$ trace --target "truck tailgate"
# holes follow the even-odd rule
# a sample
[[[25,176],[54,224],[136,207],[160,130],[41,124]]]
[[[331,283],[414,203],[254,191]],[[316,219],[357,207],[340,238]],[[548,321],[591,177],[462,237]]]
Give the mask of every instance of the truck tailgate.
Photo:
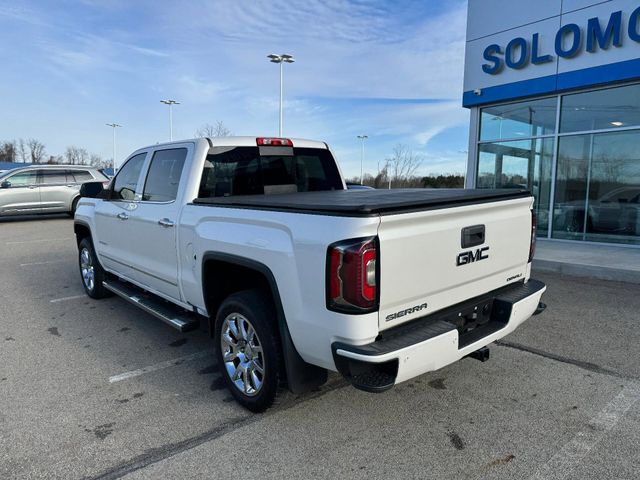
[[[504,286],[510,283],[524,280],[527,273],[531,234],[531,197],[526,197],[499,201],[393,215],[382,215],[378,233],[380,244],[380,298],[379,321],[380,331],[426,315]],[[470,247],[462,247],[463,228],[484,225],[484,242]]]

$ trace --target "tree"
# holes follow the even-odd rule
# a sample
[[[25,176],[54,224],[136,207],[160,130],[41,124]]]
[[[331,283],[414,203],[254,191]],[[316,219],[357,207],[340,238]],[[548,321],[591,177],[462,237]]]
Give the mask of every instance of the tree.
[[[89,160],[89,155],[86,149],[74,146],[70,146],[66,148],[65,155],[66,163],[73,165],[87,165]]]
[[[424,157],[420,154],[415,153],[402,144],[397,144],[394,148],[391,156],[386,159],[386,166],[392,181],[396,183],[396,187],[407,186],[407,184],[424,161]]]
[[[387,163],[381,170],[380,168],[380,164],[378,161],[378,171],[373,180],[372,186],[377,189],[388,188],[389,181],[388,176],[388,167]]]
[[[459,174],[443,174],[435,176],[431,175],[423,177],[421,181],[423,186],[426,188],[464,188],[464,176]]]
[[[63,157],[59,155],[55,156],[56,155],[50,155],[49,158],[46,163],[49,164],[53,164],[57,165],[63,163],[64,158]]]
[[[112,161],[103,159],[102,157],[96,154],[91,154],[90,158],[89,163],[93,166],[100,169],[108,168],[112,166],[111,162]]]
[[[0,161],[7,162],[15,162],[17,157],[17,150],[15,141],[8,141],[0,143]]]
[[[27,145],[29,149],[30,153],[30,159],[32,163],[36,164],[43,163],[46,155],[45,150],[45,145],[34,138],[27,139]]]
[[[205,124],[201,127],[195,132],[195,136],[198,137],[212,138],[217,137],[227,137],[232,135],[232,132],[225,126],[223,121],[216,121],[215,125]]]
[[[18,149],[18,156],[19,156],[22,163],[27,163],[28,159],[29,159],[25,142],[22,138],[20,138],[18,144],[17,151]]]

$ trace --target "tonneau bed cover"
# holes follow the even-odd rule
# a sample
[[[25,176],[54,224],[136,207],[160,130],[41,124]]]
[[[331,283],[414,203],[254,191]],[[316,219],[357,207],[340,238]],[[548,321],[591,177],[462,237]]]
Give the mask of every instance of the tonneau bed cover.
[[[307,192],[267,195],[253,195],[201,198],[194,199],[194,204],[221,207],[287,211],[302,213],[348,216],[371,216],[456,207],[469,204],[485,203],[527,197],[532,195],[526,189],[413,189],[375,190],[351,190]]]

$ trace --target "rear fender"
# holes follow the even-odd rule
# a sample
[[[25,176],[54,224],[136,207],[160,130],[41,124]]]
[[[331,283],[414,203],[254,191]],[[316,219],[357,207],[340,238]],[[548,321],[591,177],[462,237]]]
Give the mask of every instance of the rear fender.
[[[212,288],[213,281],[209,277],[214,274],[207,271],[207,263],[212,261],[233,265],[256,272],[264,279],[267,288],[276,308],[278,332],[280,338],[288,387],[293,393],[301,393],[312,390],[325,383],[327,379],[327,370],[304,361],[297,351],[291,338],[275,277],[269,267],[257,261],[226,253],[209,251],[204,254],[202,264],[203,294],[209,315],[209,330],[212,337],[215,330],[215,318],[217,309],[217,305],[210,305],[207,299],[211,296],[207,294],[208,288]],[[255,287],[254,283],[246,286],[248,288]]]

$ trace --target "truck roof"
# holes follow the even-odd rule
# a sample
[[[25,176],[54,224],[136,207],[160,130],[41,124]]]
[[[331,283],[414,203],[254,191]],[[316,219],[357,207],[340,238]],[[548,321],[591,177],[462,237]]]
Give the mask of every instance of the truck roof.
[[[163,142],[138,149],[155,148],[159,146],[165,146],[181,144],[189,142],[196,143],[203,140],[208,141],[210,146],[257,146],[256,138],[281,138],[276,136],[230,136],[228,137],[209,137],[185,139],[168,142]],[[325,142],[306,139],[287,137],[281,137],[290,139],[295,147],[329,149]]]

